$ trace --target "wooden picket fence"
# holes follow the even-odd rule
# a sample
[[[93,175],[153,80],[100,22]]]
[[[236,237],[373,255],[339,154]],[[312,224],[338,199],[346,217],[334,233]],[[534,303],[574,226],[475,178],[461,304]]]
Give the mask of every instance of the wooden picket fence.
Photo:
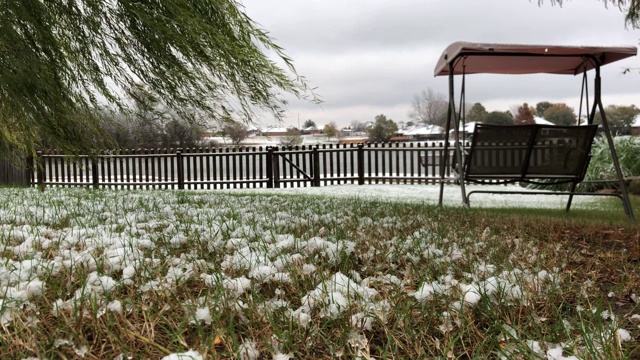
[[[144,149],[107,151],[93,156],[70,156],[51,151],[39,152],[32,167],[36,170],[32,185],[49,186],[88,186],[96,188],[193,189],[274,188],[318,186],[342,184],[389,184],[393,183],[416,184],[435,183],[440,181],[439,166],[444,148],[444,142],[404,143],[324,144],[315,146],[161,149]],[[450,168],[445,168],[445,179],[451,180]]]

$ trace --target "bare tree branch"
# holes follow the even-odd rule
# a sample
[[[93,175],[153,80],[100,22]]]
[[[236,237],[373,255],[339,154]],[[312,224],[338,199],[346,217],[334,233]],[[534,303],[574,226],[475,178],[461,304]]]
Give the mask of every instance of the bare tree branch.
[[[429,88],[425,91],[425,90],[415,95],[412,101],[412,108],[409,114],[410,118],[418,122],[426,124],[434,124],[439,125],[447,111],[448,103],[444,94],[436,92],[433,89]]]

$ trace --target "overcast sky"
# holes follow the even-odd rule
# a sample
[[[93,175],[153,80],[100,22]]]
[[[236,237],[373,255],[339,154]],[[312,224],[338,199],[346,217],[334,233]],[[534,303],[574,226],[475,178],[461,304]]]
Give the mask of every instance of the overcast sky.
[[[602,1],[594,0],[567,1],[563,7],[551,6],[548,0],[540,7],[536,0],[263,0],[241,0],[248,15],[270,34],[293,60],[296,67],[323,100],[321,106],[292,99],[286,114],[285,125],[298,125],[310,118],[321,126],[332,121],[343,127],[355,120],[363,122],[373,120],[376,115],[383,114],[397,122],[408,121],[413,95],[429,88],[447,94],[447,77],[433,77],[433,71],[437,60],[447,45],[456,41],[565,45],[613,46],[617,45],[638,46],[640,31],[625,28],[623,13],[614,7],[605,8]],[[466,78],[468,103],[480,102],[489,110],[507,111],[511,105],[527,102],[533,105],[540,101],[565,102],[578,109],[582,76],[539,75],[515,76],[491,75],[471,75]],[[623,68],[640,68],[640,56],[608,65],[602,69],[604,105],[640,105],[640,69],[623,76]],[[276,124],[273,119],[265,117],[259,121],[264,125]]]

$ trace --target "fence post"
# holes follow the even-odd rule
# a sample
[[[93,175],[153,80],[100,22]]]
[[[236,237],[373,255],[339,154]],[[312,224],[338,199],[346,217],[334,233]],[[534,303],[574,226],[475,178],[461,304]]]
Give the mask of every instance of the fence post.
[[[45,170],[43,162],[42,151],[37,151],[36,169],[37,175],[37,181],[40,191],[44,191],[45,187]]]
[[[313,179],[312,186],[317,187],[321,186],[320,185],[320,162],[319,151],[317,146],[316,146],[312,149],[313,169]]]
[[[183,191],[184,187],[184,168],[182,152],[179,150],[176,151],[177,172],[178,184],[178,189]]]
[[[273,172],[273,147],[267,147],[266,167],[267,177],[267,188],[273,188],[274,179]]]
[[[98,166],[97,157],[99,155],[94,155],[96,156],[92,156],[91,160],[92,174],[92,181],[93,187],[94,189],[98,189],[99,185]]]
[[[364,185],[364,168],[365,170],[364,161],[364,144],[360,143],[357,146],[357,158],[358,166],[357,164],[358,178],[358,184],[360,185]]]

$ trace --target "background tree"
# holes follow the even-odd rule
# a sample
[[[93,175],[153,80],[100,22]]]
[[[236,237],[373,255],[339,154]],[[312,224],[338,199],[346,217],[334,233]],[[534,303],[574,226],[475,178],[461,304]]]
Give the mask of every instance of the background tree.
[[[330,139],[334,137],[338,137],[339,133],[339,132],[335,123],[336,122],[331,122],[327,124],[326,124],[323,129],[323,134],[329,139]]]
[[[610,105],[605,108],[607,119],[613,133],[620,135],[629,135],[631,131],[631,127],[636,117],[640,114],[640,110],[634,105],[626,106]],[[594,119],[594,124],[601,124],[602,122],[601,116],[599,112],[596,112]]]
[[[224,123],[223,130],[224,135],[230,138],[233,145],[238,146],[248,137],[249,133],[248,128],[245,124],[238,121],[231,120]]]
[[[546,109],[543,114],[544,119],[549,121],[556,125],[568,126],[576,124],[577,118],[574,109],[563,103],[557,103],[559,104],[554,104]]]
[[[107,136],[118,146],[124,148],[135,148],[139,146],[135,138],[136,133],[138,132],[136,128],[137,122],[130,115],[111,111],[105,111],[103,115],[103,125],[102,130],[106,132]]]
[[[481,103],[477,102],[470,109],[467,115],[466,116],[466,122],[470,123],[471,122],[480,122],[482,123],[488,114],[488,113],[485,108]]]
[[[188,148],[198,146],[200,135],[202,131],[202,127],[195,123],[181,119],[174,118],[168,121],[165,125],[161,136],[162,140],[163,146],[168,147],[173,147]]]
[[[201,134],[204,129],[202,125],[203,121],[196,119],[197,115],[195,111],[190,112],[186,111],[177,112],[169,109],[155,97],[143,86],[137,86],[132,93],[132,101],[133,105],[131,111],[124,115],[127,124],[119,128],[129,132],[126,147],[144,148],[167,147],[193,147],[197,145]],[[122,147],[125,144],[119,143]]]
[[[317,127],[316,123],[312,120],[310,119],[308,119],[303,123],[302,128],[305,129],[312,127],[317,128]]]
[[[429,88],[425,91],[423,91],[415,95],[412,101],[411,110],[409,114],[410,118],[419,123],[440,125],[445,124],[448,105],[448,102],[444,94],[436,92],[433,89]]]
[[[296,146],[302,144],[304,140],[302,136],[300,131],[296,129],[288,129],[286,135],[278,139],[280,145],[283,146],[289,147],[290,146]]]
[[[315,97],[307,88],[303,78],[297,75],[291,61],[275,43],[243,12],[238,0],[187,0],[162,2],[162,6],[153,6],[144,2],[121,0],[75,0],[71,1],[29,1],[3,1],[0,13],[0,43],[2,67],[0,81],[0,153],[9,149],[32,152],[44,143],[67,152],[84,152],[92,150],[106,134],[97,111],[105,107],[124,111],[129,109],[121,95],[133,92],[138,83],[143,84],[151,94],[173,111],[178,112],[200,109],[215,117],[234,111],[243,119],[249,119],[256,108],[262,108],[280,118],[286,101],[281,94],[290,93],[302,98]],[[281,59],[285,69],[278,67],[267,51]]]
[[[170,110],[142,86],[137,86],[132,93],[131,110],[126,113],[114,114],[110,117],[104,116],[104,130],[120,147],[133,148],[178,147],[192,147],[197,145],[200,135],[203,130],[202,121],[198,120],[195,112],[189,113],[185,110],[180,113]]]
[[[544,117],[544,113],[547,109],[553,105],[553,104],[547,101],[537,102],[535,109],[536,107],[536,112],[538,116],[543,117]]]
[[[169,121],[169,117],[165,110],[161,108],[160,103],[141,86],[137,86],[132,92],[131,103],[132,101],[131,111],[124,113],[113,113],[103,125],[103,128],[116,143],[119,147],[134,148],[153,148],[161,146],[164,124]]]
[[[398,130],[398,128],[394,121],[390,119],[387,119],[385,115],[381,114],[376,116],[374,125],[370,128],[367,131],[370,140],[376,142],[387,142],[395,135]]]
[[[493,111],[488,113],[484,120],[484,124],[505,125],[514,125],[514,118],[510,113],[506,112],[497,111]]]
[[[203,128],[197,124],[179,117],[174,114],[167,114],[167,121],[160,122],[144,121],[135,115],[123,114],[113,114],[111,119],[106,120],[104,130],[117,146],[124,148],[145,148],[168,147],[193,147],[198,145]]]
[[[518,107],[516,115],[514,119],[514,124],[519,125],[535,124],[534,118],[531,109],[527,103],[524,103],[524,104],[519,107]]]
[[[351,129],[355,132],[362,132],[366,131],[366,124],[357,120],[353,120],[350,124]]]
[[[153,148],[159,146],[161,142],[165,124],[169,122],[170,118],[166,110],[156,97],[149,92],[146,88],[138,84],[132,89],[131,96],[133,104],[131,115],[131,124],[130,128],[134,141],[133,147],[144,148]]]

